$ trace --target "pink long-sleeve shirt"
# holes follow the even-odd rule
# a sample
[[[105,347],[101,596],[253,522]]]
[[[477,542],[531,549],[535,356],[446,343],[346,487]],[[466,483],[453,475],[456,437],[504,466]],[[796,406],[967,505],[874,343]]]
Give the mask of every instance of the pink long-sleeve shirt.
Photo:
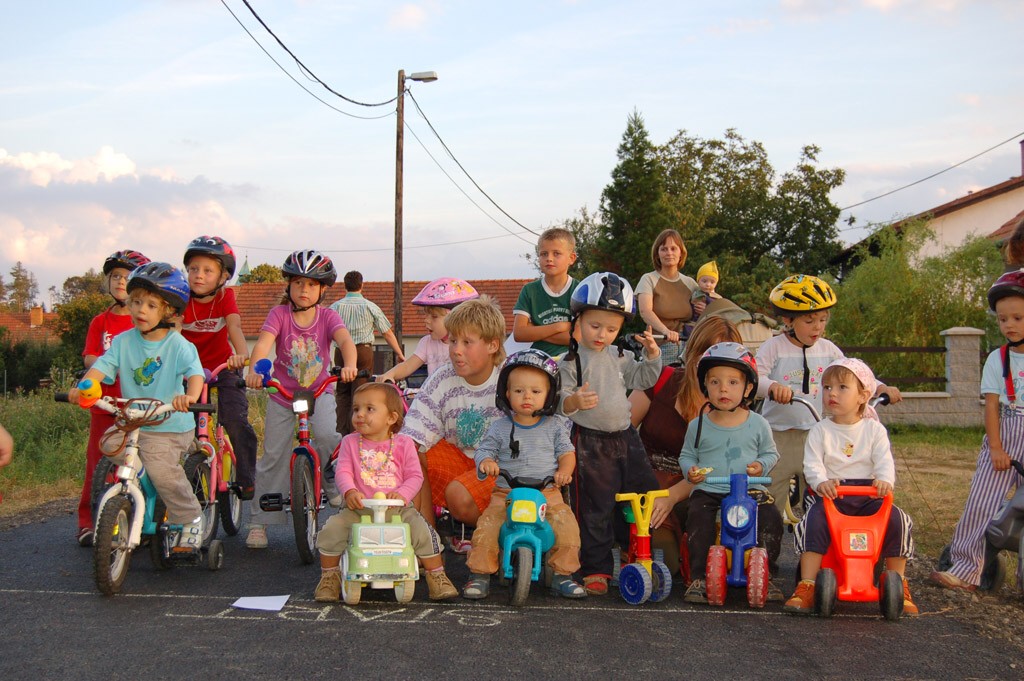
[[[396,492],[408,503],[423,485],[423,475],[415,443],[412,439],[405,435],[397,434],[391,439],[378,442],[361,437],[358,433],[352,433],[342,439],[336,473],[336,484],[342,495],[353,489],[357,489],[367,497],[372,497],[375,492],[389,493]]]

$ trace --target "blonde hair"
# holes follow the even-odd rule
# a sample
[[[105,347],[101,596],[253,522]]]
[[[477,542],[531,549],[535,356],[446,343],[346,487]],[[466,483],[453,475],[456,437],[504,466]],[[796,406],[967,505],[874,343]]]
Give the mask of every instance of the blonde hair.
[[[505,319],[497,304],[490,296],[483,294],[479,298],[461,303],[454,308],[444,320],[445,327],[448,332],[449,336],[464,336],[469,333],[477,333],[483,341],[488,342],[493,341],[497,343],[498,349],[494,356],[494,365],[498,366],[505,360],[504,342],[506,334]]]
[[[707,401],[700,388],[697,377],[697,368],[700,358],[708,348],[717,343],[724,342],[742,343],[742,339],[738,330],[732,323],[721,317],[712,316],[703,318],[695,327],[688,340],[685,348],[683,378],[676,400],[680,404],[682,417],[688,422],[698,416],[701,408]]]
[[[684,267],[688,253],[682,238],[678,231],[674,229],[665,229],[657,236],[652,247],[651,256],[655,270],[660,270],[661,266],[660,259],[658,255],[658,251],[663,244],[671,238],[675,240],[680,248],[681,252],[680,261],[678,267],[680,270]]]
[[[862,392],[868,392],[867,388],[852,370],[843,365],[829,365],[824,371],[821,378],[821,386],[833,380],[848,383],[854,383],[858,386],[858,390]],[[867,406],[867,401],[859,405],[858,415],[863,417]]]
[[[385,383],[368,382],[361,385],[357,388],[353,394],[353,398],[361,393],[373,391],[378,392],[383,396],[385,407],[388,411],[396,414],[398,418],[396,422],[389,427],[389,435],[392,435],[402,427],[404,420],[405,407],[401,397],[396,386]]]
[[[561,240],[566,242],[569,246],[571,251],[575,252],[576,244],[575,238],[571,231],[560,227],[553,227],[544,231],[539,237],[537,243],[538,250],[541,243],[548,240]]]

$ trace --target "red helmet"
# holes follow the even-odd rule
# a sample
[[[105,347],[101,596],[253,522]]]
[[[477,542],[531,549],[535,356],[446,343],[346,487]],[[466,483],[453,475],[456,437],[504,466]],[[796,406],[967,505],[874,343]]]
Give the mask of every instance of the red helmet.
[[[217,236],[208,236],[204,235],[194,239],[189,243],[184,256],[183,262],[186,267],[193,256],[198,255],[204,255],[219,261],[230,279],[234,275],[236,264],[236,258],[233,250],[228,242]]]
[[[131,271],[138,267],[149,263],[151,260],[140,252],[128,249],[115,252],[106,258],[103,267],[103,273],[106,277],[113,269],[122,268]]]
[[[987,296],[991,311],[995,311],[997,301],[1005,297],[1012,296],[1024,297],[1024,268],[1017,270],[1005,273],[998,278],[992,285],[988,291]]]

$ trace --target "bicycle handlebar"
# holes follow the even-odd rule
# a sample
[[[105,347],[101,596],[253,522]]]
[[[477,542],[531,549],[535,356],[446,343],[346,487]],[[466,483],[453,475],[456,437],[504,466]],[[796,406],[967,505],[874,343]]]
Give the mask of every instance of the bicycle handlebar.
[[[705,478],[703,482],[710,485],[714,485],[731,484],[731,476],[710,476]],[[756,484],[769,485],[772,483],[772,478],[765,476],[748,476],[747,480],[748,486]]]
[[[258,361],[251,369],[263,377],[263,384],[265,388],[272,388],[278,391],[285,399],[290,400],[295,399],[293,393],[285,388],[271,375],[272,367],[273,366],[271,360],[265,358]],[[339,367],[332,368],[328,377],[314,392],[313,397],[315,399],[321,396],[327,387],[340,380],[339,373],[342,369]],[[357,371],[356,378],[370,378],[370,372],[366,370]]]
[[[109,396],[101,398],[89,406],[97,406],[105,411],[112,413],[116,413],[119,408],[112,403],[116,400],[122,404],[128,403],[128,398],[114,398]],[[204,412],[209,413],[216,413],[216,406],[212,404],[196,403],[188,406],[187,411],[196,413]],[[67,392],[54,393],[54,402],[70,403]],[[161,403],[157,413],[162,414],[168,411],[174,411],[173,403]],[[160,400],[152,400],[156,403]],[[139,408],[133,408],[135,411]]]

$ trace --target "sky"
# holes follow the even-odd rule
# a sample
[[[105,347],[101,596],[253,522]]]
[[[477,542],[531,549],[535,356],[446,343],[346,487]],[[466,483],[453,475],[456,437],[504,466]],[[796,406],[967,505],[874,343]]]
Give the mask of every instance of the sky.
[[[256,12],[310,71],[347,98],[373,104],[396,97],[398,72],[437,71],[435,83],[408,82],[409,91],[458,163],[488,195],[482,194],[445,150],[408,95],[405,100],[403,275],[406,280],[454,276],[471,279],[537,276],[524,255],[533,249],[535,233],[599,206],[629,114],[638,110],[655,145],[680,132],[713,140],[729,129],[763,144],[777,174],[794,168],[804,145],[818,145],[820,166],[845,168],[847,180],[831,197],[840,208],[859,203],[947,168],[995,146],[978,158],[919,185],[846,211],[857,222],[841,234],[848,243],[863,238],[870,225],[911,215],[1021,174],[1024,95],[1023,3],[1012,0],[671,0],[665,1],[557,0],[486,3],[465,0],[391,2],[384,0],[249,0]],[[0,45],[0,276],[20,261],[39,281],[41,303],[50,304],[49,288],[101,264],[110,252],[129,247],[177,265],[189,240],[204,233],[222,235],[250,265],[281,262],[293,249],[314,248],[328,252],[341,272],[359,268],[367,280],[393,279],[396,106],[363,107],[337,98],[304,74],[239,0],[175,0],[62,2],[1,0],[7,29]],[[247,27],[278,66],[230,14]]]

